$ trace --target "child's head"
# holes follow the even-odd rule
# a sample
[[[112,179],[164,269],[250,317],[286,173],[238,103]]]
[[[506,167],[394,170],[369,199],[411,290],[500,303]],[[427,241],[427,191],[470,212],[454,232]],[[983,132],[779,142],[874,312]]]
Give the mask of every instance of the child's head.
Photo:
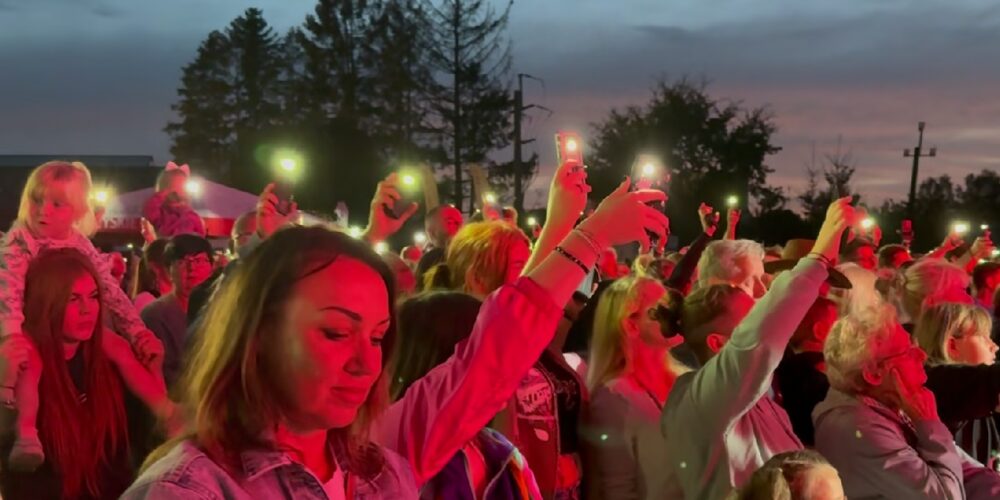
[[[734,497],[740,500],[764,500],[835,499],[845,498],[841,481],[838,473],[821,454],[811,450],[798,450],[775,455],[753,474],[749,481]]]
[[[918,343],[928,356],[928,364],[964,364],[975,365],[984,364],[991,365],[995,361],[997,346],[991,339],[992,321],[989,313],[981,307],[969,304],[944,302],[926,307],[916,323],[915,337]]]
[[[158,176],[156,182],[156,191],[159,193],[167,193],[168,201],[174,203],[182,203],[187,201],[188,196],[185,188],[189,177],[189,170],[185,167],[178,167],[171,162]]]
[[[17,218],[34,233],[43,237],[61,239],[68,238],[74,228],[89,236],[97,229],[97,223],[89,198],[91,183],[90,172],[84,164],[77,162],[53,161],[41,165],[32,171],[23,189]]]

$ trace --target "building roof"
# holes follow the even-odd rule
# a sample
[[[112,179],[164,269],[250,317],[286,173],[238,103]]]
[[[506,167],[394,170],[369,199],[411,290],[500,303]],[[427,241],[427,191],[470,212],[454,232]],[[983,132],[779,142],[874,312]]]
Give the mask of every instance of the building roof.
[[[92,168],[148,168],[153,167],[153,156],[149,155],[80,155],[67,154],[63,155],[0,155],[0,168],[15,168],[34,167],[46,162],[56,160],[79,161]]]

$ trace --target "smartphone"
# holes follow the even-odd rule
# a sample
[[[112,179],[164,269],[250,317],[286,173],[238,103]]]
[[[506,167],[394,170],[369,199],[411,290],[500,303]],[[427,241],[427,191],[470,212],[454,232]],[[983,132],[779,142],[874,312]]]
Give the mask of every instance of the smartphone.
[[[419,177],[416,173],[410,172],[404,172],[399,175],[400,181],[398,190],[400,197],[390,206],[386,204],[382,206],[386,214],[395,219],[400,219],[410,208],[413,204],[418,202],[418,197],[422,194]]]
[[[561,131],[556,133],[555,137],[558,165],[560,166],[572,162],[582,167],[584,165],[583,158],[583,143],[578,133],[572,132]]]
[[[636,158],[633,164],[631,176],[636,189],[661,188],[669,182],[670,178],[670,173],[665,167],[657,156],[648,154],[639,154]]]
[[[670,174],[668,170],[656,155],[646,154],[639,154],[634,161],[631,172],[633,187],[634,190],[651,189],[665,190],[666,186],[670,179]],[[662,201],[649,202],[648,205],[660,211],[665,213],[666,209],[666,204]],[[658,247],[659,237],[651,232],[647,231],[654,250]]]
[[[279,179],[274,182],[275,186],[273,192],[277,199],[276,211],[282,215],[287,215],[291,212],[294,199],[292,184],[288,179]]]

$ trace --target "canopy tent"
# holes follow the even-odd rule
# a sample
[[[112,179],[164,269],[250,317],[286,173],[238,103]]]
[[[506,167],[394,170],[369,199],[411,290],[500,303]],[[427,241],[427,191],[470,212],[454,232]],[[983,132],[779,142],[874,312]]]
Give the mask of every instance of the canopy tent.
[[[207,180],[200,180],[200,192],[192,197],[192,206],[204,221],[208,237],[228,237],[235,220],[241,215],[255,208],[258,196]],[[109,201],[102,219],[100,231],[119,232],[139,232],[144,203],[155,193],[152,187],[113,196]]]

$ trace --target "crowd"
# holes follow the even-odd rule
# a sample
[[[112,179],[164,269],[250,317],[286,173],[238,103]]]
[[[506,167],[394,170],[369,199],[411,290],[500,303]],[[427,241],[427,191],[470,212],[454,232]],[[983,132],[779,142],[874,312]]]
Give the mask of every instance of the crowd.
[[[570,160],[559,167],[550,185],[546,219],[530,236],[518,227],[517,211],[485,205],[472,221],[451,205],[423,207],[426,241],[393,254],[384,245],[421,208],[402,197],[402,179],[394,173],[379,183],[362,233],[300,224],[297,209],[272,183],[261,192],[256,209],[236,220],[227,249],[215,249],[184,188],[191,171],[169,163],[144,211],[144,246],[138,266],[97,250],[91,240],[98,224],[89,171],[81,163],[51,162],[37,167],[24,186],[18,217],[0,243],[0,493],[5,499],[88,498],[171,499],[325,498],[522,499],[1000,499],[998,411],[1000,383],[993,332],[1000,273],[988,232],[971,243],[955,232],[929,253],[916,256],[906,245],[886,244],[849,198],[834,200],[816,237],[772,248],[738,238],[739,209],[720,215],[706,203],[697,209],[701,233],[679,252],[665,252],[670,224],[662,209],[666,194],[627,179],[589,213],[586,169]],[[639,242],[640,254],[625,264],[614,250]]]

